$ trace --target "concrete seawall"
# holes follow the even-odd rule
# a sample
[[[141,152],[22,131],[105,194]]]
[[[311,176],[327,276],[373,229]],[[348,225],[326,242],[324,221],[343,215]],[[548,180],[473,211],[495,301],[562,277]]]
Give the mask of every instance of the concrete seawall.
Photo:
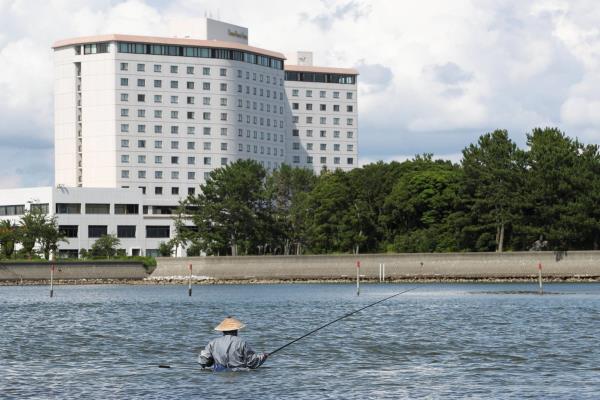
[[[54,273],[54,279],[58,281],[63,280],[73,280],[90,279],[103,280],[116,279],[139,280],[146,278],[149,274],[141,262],[137,262],[117,261],[113,262],[99,261],[83,261],[64,263],[57,262]],[[2,262],[0,265],[0,281],[45,281],[50,279],[50,271],[51,265],[48,263],[39,262],[18,263]]]
[[[385,263],[386,277],[390,279],[519,279],[536,278],[538,273],[537,266],[540,261],[543,267],[543,276],[547,278],[572,279],[600,278],[600,251],[573,251],[568,253],[540,252],[473,253],[380,254],[311,256],[258,256],[222,257],[157,258],[158,265],[150,278],[160,280],[166,278],[188,276],[188,264],[193,264],[193,276],[203,276],[218,280],[275,280],[350,279],[356,276],[356,260],[361,260],[360,274],[366,278],[377,279],[379,272],[379,263]]]

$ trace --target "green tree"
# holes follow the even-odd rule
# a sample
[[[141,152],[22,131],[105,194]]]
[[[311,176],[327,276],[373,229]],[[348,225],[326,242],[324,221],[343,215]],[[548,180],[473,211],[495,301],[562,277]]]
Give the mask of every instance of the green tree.
[[[51,217],[46,215],[45,221],[40,230],[40,236],[38,240],[40,247],[45,259],[49,261],[51,253],[56,253],[58,249],[58,242],[66,242],[66,238],[64,234],[59,229],[57,224],[57,220],[56,216]]]
[[[390,228],[394,235],[392,248],[396,251],[405,252],[418,252],[451,251],[458,249],[456,238],[447,222],[448,217],[454,212],[459,201],[459,189],[461,174],[458,166],[447,161],[433,160],[431,155],[417,156],[412,162],[409,172],[404,173],[393,187],[391,193],[386,197],[381,221]]]
[[[94,257],[104,257],[109,258],[114,257],[117,253],[118,246],[120,245],[120,239],[116,235],[112,234],[103,235],[95,241],[90,250],[89,254]]]
[[[173,247],[172,243],[168,242],[160,242],[159,245],[158,251],[161,257],[171,257],[173,253]]]
[[[46,214],[36,210],[34,211],[26,211],[24,215],[20,219],[19,224],[20,226],[18,231],[19,233],[18,239],[22,246],[22,252],[28,259],[35,255],[34,249],[39,240],[41,239],[44,234],[46,223],[47,225]]]
[[[308,232],[308,217],[305,212],[308,194],[314,186],[317,179],[312,170],[300,168],[293,168],[284,164],[267,178],[267,197],[272,205],[272,220],[271,233],[276,247],[282,248],[283,254],[287,255],[291,253],[294,246],[296,254],[301,254],[301,248],[306,245]]]
[[[18,227],[13,223],[9,220],[2,220],[0,223],[0,244],[2,255],[6,258],[11,258],[14,252],[15,248],[15,243],[18,238]]]
[[[181,205],[188,214],[187,218],[197,227],[197,231],[188,231],[187,236],[194,244],[208,254],[255,254],[264,251],[270,235],[272,204],[267,200],[265,183],[266,179],[266,171],[258,162],[251,160],[239,160],[224,167],[212,171],[205,184],[201,185],[201,192],[196,196],[188,197]]]
[[[560,250],[590,248],[598,239],[598,221],[595,203],[598,199],[598,150],[596,146],[585,146],[578,141],[570,138],[556,128],[535,128],[527,137],[527,144],[529,148],[527,161],[528,171],[527,187],[529,188],[525,203],[526,212],[528,216],[526,229],[530,243],[541,236],[549,241],[551,248]]]
[[[525,172],[525,153],[517,147],[515,143],[511,141],[506,130],[496,130],[479,137],[477,144],[471,144],[463,150],[463,157],[462,164],[464,177],[463,186],[464,191],[463,196],[468,207],[472,222],[476,221],[477,229],[471,230],[477,233],[477,242],[476,246],[478,250],[489,250],[489,242],[493,242],[494,249],[499,252],[504,251],[507,228],[511,228],[519,218],[519,207],[522,202],[522,190],[524,186]]]

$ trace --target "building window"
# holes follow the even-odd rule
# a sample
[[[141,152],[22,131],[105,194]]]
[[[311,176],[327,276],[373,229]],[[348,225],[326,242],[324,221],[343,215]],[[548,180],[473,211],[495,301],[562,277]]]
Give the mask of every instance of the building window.
[[[146,156],[144,155],[138,155],[138,163],[143,164],[147,163],[146,162]]]
[[[346,94],[346,98],[349,100],[351,100],[353,97],[353,93],[351,92],[347,92]]]
[[[347,158],[347,163],[348,165],[352,165],[353,163],[353,158]]]
[[[194,97],[192,96],[187,96],[186,101],[187,99],[187,104],[193,105],[194,103]]]
[[[312,97],[312,90],[306,90],[306,97]]]
[[[154,110],[154,117],[158,119],[162,118],[162,110]]]
[[[120,85],[123,86],[128,86],[128,78],[120,78]]]
[[[312,111],[313,108],[311,103],[307,103],[306,106],[306,110],[311,111]]]
[[[187,114],[187,119],[190,120],[190,119],[193,120],[194,118],[195,113],[190,111],[188,111]]]
[[[179,195],[179,188],[177,187],[172,187],[171,190],[171,194],[174,195]]]
[[[146,141],[144,140],[138,140],[138,148],[145,148],[146,146]]]
[[[163,174],[162,171],[155,171],[155,179],[162,179]]]
[[[25,209],[24,205],[8,205],[6,206],[0,206],[0,215],[4,216],[5,215],[22,215],[25,213]],[[57,204],[57,210],[59,205],[60,204]]]
[[[194,180],[195,178],[195,172],[189,171],[187,174],[188,181],[189,180]]]
[[[128,101],[128,94],[126,93],[121,93],[120,97],[121,101],[126,102]]]
[[[140,87],[145,87],[145,79],[137,79],[137,86]]]
[[[171,119],[178,119],[178,111],[171,111]]]
[[[178,66],[172,65],[170,67],[170,72],[173,73],[178,73]]]
[[[225,83],[221,83],[220,86],[220,91],[227,91],[227,84]]]
[[[99,238],[103,236],[107,235],[107,226],[105,225],[89,225],[88,228],[88,238]]]
[[[177,156],[172,156],[171,159],[171,164],[178,164],[178,161],[179,157]]]
[[[129,140],[125,139],[122,139],[121,142],[121,147],[124,148],[128,148],[129,146]]]
[[[162,71],[162,66],[158,64],[154,64],[154,72],[159,73]]]
[[[139,214],[139,205],[137,204],[115,204],[114,207],[114,213],[119,215],[126,214]]]
[[[170,81],[170,87],[173,89],[177,89],[178,87],[178,81]]]
[[[121,132],[125,133],[129,132],[129,124],[121,124]]]
[[[121,109],[120,112],[121,117],[128,117],[129,115],[129,109]]]
[[[225,141],[224,143],[221,143],[221,150],[223,151],[227,151],[228,147],[228,145]]]
[[[321,143],[320,146],[320,150],[322,151],[326,151],[327,149],[327,144],[325,143]]]
[[[320,137],[322,138],[326,138],[327,134],[326,136],[326,130],[321,130],[320,133]]]
[[[327,162],[326,157],[320,157],[320,163],[322,164],[326,164]]]
[[[347,118],[346,124],[349,126],[352,126],[353,124],[353,119],[351,118]]]
[[[228,158],[224,157],[222,157],[221,160],[221,164],[222,166],[226,166],[228,162]]]
[[[334,164],[340,164],[340,157],[334,157]]]
[[[162,187],[155,187],[154,189],[155,195],[162,195]]]
[[[177,141],[171,141],[171,149],[178,149],[179,147],[179,142]]]
[[[220,76],[225,77],[227,74],[227,70],[224,68],[220,68]]]
[[[210,68],[208,67],[203,67],[203,75],[208,76],[210,75]]]
[[[194,67],[192,66],[187,66],[186,70],[187,74],[194,74]]]
[[[292,132],[292,136],[297,136],[295,137],[299,136],[299,130],[297,129],[293,129]]]
[[[340,136],[340,131],[336,130],[334,130],[333,133],[333,137],[335,138],[339,138]]]
[[[334,144],[334,151],[340,151],[340,144]]]
[[[137,64],[137,71],[140,72],[145,72],[145,64]]]
[[[347,147],[347,151],[353,151],[353,146],[352,144],[348,144]]]
[[[47,203],[32,203],[30,206],[30,210],[31,212],[35,212],[43,214],[48,214],[49,212],[49,204]]]
[[[320,91],[320,98],[325,98],[326,96],[326,91]]]
[[[121,155],[121,163],[129,163],[129,155]]]
[[[209,157],[204,157],[203,161],[204,165],[211,165],[211,158]]]
[[[155,159],[154,160],[155,164],[162,164],[162,156],[155,156]]]
[[[195,148],[195,142],[191,141],[188,141],[187,144],[187,149],[190,150],[194,150]]]
[[[203,130],[203,135],[210,136],[211,134],[211,128],[209,127],[204,127]]]
[[[162,142],[163,141],[158,140],[154,141],[154,148],[157,149],[161,149],[162,147]]]
[[[320,117],[320,124],[326,124],[326,117]]]
[[[191,187],[189,187],[188,190],[188,195],[194,195],[195,193],[195,188]]]
[[[212,113],[208,112],[203,112],[203,120],[210,120],[210,114]]]
[[[294,97],[298,97],[299,95],[299,90],[297,89],[293,89],[292,92],[292,96]]]
[[[171,126],[171,134],[178,134],[179,130],[179,127],[177,126]]]
[[[134,225],[118,225],[117,228],[117,237],[120,238],[135,238],[136,236],[136,226]]]
[[[162,80],[154,80],[154,87],[157,88],[161,88],[162,86]]]
[[[190,165],[194,165],[195,163],[195,157],[191,156],[189,157],[187,157],[187,164]]]
[[[353,137],[353,132],[349,131],[347,133],[347,137],[348,139],[352,139]]]
[[[154,95],[154,102],[157,103],[162,103],[162,95]]]
[[[110,204],[100,203],[86,203],[85,206],[85,213],[88,214],[110,214]]]
[[[170,228],[167,224],[167,226],[146,226],[146,237],[149,238],[169,238],[170,236]]]
[[[145,179],[146,177],[146,171],[144,170],[139,170],[138,173],[138,179]]]
[[[347,112],[353,112],[353,106],[351,105],[347,105]]]
[[[307,156],[307,164],[312,164],[313,162],[313,157],[311,156]]]
[[[203,82],[203,90],[210,90],[210,83],[208,82]]]
[[[178,104],[178,96],[171,96],[170,99],[171,104]]]
[[[120,62],[120,70],[123,71],[128,71],[128,63],[126,63],[122,62],[121,64]]]
[[[188,81],[186,84],[187,89],[194,89],[194,82],[192,81]]]
[[[300,163],[300,156],[296,156],[298,155],[294,156],[293,157],[293,163],[298,164],[296,163]]]
[[[77,238],[78,236],[78,225],[59,225],[59,232],[63,235],[68,238]]]
[[[81,212],[81,204],[79,203],[57,203],[56,206],[56,214],[80,214]],[[5,214],[8,215],[10,214]]]

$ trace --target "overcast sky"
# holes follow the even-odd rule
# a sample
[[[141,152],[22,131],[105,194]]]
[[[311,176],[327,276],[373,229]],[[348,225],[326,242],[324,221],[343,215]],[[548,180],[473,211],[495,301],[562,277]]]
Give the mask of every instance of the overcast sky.
[[[53,184],[53,69],[51,43],[62,38],[103,33],[119,33],[174,36],[195,35],[195,20],[208,14],[225,21],[248,27],[250,44],[288,54],[300,50],[313,51],[316,65],[357,68],[359,72],[359,155],[362,164],[377,160],[401,160],[426,152],[458,162],[461,150],[481,134],[497,128],[508,129],[512,138],[523,147],[526,132],[537,126],[556,126],[586,143],[600,142],[600,7],[597,1],[561,1],[429,0],[413,1],[307,0],[299,1],[277,0],[130,0],[126,1],[90,0],[0,0],[0,188]]]

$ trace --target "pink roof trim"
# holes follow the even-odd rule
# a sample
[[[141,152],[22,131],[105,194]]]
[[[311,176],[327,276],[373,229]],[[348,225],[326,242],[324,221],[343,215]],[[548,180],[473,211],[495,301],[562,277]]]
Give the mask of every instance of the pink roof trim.
[[[310,72],[325,73],[344,74],[357,75],[359,74],[358,70],[351,68],[339,68],[327,67],[305,66],[285,64],[283,68],[287,71],[298,72]]]
[[[204,40],[184,38],[172,38],[148,36],[129,35],[119,34],[106,34],[104,35],[89,36],[72,38],[56,41],[52,46],[53,49],[78,44],[82,44],[117,41],[132,42],[151,44],[178,45],[183,46],[195,46],[241,50],[285,60],[285,56],[281,53],[267,50],[247,45],[229,42],[214,40]]]

